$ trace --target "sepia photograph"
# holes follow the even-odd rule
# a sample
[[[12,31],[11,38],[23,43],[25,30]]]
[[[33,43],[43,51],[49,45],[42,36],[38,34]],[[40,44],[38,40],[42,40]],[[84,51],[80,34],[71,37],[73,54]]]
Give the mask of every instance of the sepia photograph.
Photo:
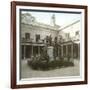
[[[21,75],[21,79],[24,78],[34,78],[51,77],[55,77],[80,76],[80,39],[81,21],[81,12],[74,12],[56,11],[33,10],[27,9],[29,10],[21,9],[20,12],[20,53]]]
[[[87,6],[73,5],[55,4],[43,3],[23,2],[12,2],[11,5],[11,56],[11,87],[14,88],[22,88],[33,87],[52,86],[73,85],[83,84],[87,84]]]

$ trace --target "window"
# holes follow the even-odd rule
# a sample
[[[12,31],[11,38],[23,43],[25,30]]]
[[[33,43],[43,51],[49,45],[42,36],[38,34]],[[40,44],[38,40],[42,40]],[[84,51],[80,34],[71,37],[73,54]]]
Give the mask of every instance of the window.
[[[77,32],[74,34],[79,35],[79,31],[75,31]]]
[[[30,33],[25,33],[25,37],[26,41],[28,39],[30,39]]]
[[[36,41],[37,43],[40,39],[40,35],[38,34],[36,34]]]

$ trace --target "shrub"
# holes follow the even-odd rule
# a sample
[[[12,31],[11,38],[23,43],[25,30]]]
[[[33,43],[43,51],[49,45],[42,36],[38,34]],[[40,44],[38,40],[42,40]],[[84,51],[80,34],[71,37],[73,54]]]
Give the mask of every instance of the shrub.
[[[66,60],[65,61],[62,57],[60,60],[56,60],[50,61],[48,56],[44,57],[45,56],[36,56],[38,57],[33,57],[29,62],[28,60],[28,64],[32,69],[37,70],[49,70],[63,67],[74,66],[74,63],[70,61]]]

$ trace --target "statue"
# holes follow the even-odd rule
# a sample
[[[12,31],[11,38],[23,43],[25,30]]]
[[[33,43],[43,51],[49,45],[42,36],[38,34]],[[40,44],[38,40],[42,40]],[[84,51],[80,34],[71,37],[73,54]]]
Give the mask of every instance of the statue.
[[[52,38],[50,34],[49,39],[49,44],[51,47],[52,43]]]

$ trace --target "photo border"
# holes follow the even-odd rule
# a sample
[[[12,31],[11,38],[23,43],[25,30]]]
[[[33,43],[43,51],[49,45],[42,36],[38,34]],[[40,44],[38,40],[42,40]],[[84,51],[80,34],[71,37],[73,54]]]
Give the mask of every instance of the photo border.
[[[41,87],[54,86],[58,86],[73,85],[86,84],[88,83],[87,72],[88,74],[87,70],[87,66],[88,68],[87,63],[88,63],[87,60],[87,6],[78,5],[74,5],[60,4],[44,3],[38,3],[30,2],[26,2],[12,1],[11,4],[11,49],[10,47],[11,51],[11,88],[24,88],[37,87]],[[16,62],[17,64],[16,59],[16,55],[17,57],[16,51],[17,53],[16,49],[17,51],[16,46],[17,45],[16,38],[16,34],[17,36],[16,31],[16,6],[31,6],[44,7],[59,8],[68,8],[79,9],[83,9],[84,11],[85,16],[84,17],[85,21],[84,19],[85,23],[84,21],[84,37],[85,35],[84,40],[84,45],[85,49],[84,56],[84,67],[85,65],[84,69],[85,73],[84,71],[84,81],[67,82],[63,82],[47,83],[43,83],[33,84],[29,84],[17,85],[16,81],[17,75]]]

